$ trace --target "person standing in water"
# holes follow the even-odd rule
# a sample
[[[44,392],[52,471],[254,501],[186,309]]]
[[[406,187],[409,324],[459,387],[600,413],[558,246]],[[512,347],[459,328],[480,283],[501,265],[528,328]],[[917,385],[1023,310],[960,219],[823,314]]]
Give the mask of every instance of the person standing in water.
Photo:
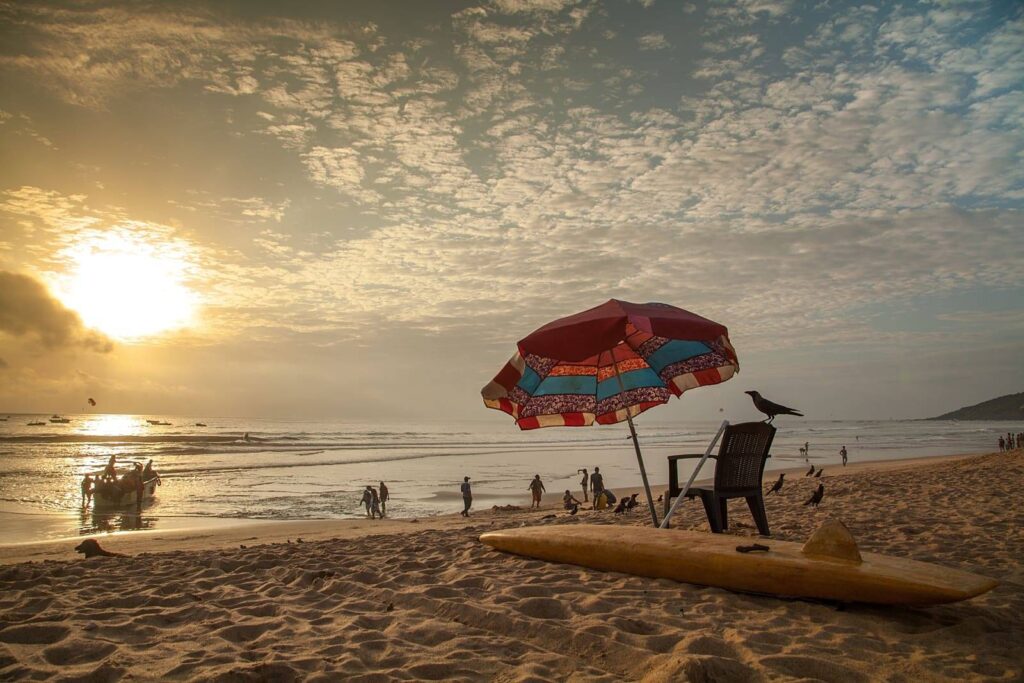
[[[535,507],[540,510],[540,507],[543,493],[546,490],[542,482],[539,474],[536,474],[534,478],[529,484],[528,488],[532,493],[532,498],[531,509]]]
[[[371,497],[371,519],[378,518],[382,519],[383,515],[381,512],[379,495],[376,490],[371,485],[368,487]]]
[[[367,517],[370,517],[371,513],[372,494],[370,492],[371,488],[368,484],[364,489],[361,499],[360,503],[365,507]]]
[[[846,448],[844,444],[840,450],[840,454],[842,459],[842,464],[845,468],[848,458],[848,453]]]
[[[83,507],[87,507],[91,500],[93,491],[93,482],[90,475],[86,474],[81,484],[82,498],[82,503]]]
[[[468,514],[472,504],[472,494],[470,482],[470,477],[465,476],[460,488],[462,494],[464,505],[464,510],[460,513],[465,517],[471,516]]]
[[[588,502],[588,495],[589,477],[587,469],[583,468],[584,469],[578,469],[577,472],[582,474],[581,486],[584,497],[584,502]]]
[[[387,487],[383,481],[381,481],[379,487],[379,497],[381,509],[381,515],[382,517],[386,515],[386,503],[389,498],[389,491]]]

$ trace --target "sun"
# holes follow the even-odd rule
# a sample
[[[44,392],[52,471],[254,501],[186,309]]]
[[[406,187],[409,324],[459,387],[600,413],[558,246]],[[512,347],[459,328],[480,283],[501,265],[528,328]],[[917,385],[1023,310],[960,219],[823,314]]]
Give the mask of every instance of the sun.
[[[78,313],[85,325],[120,341],[132,341],[188,326],[192,323],[197,305],[197,296],[186,284],[190,266],[187,244],[179,240],[154,238],[152,234],[134,232],[129,229],[117,229],[83,238],[61,252],[70,268],[58,287],[58,296],[67,307]]]

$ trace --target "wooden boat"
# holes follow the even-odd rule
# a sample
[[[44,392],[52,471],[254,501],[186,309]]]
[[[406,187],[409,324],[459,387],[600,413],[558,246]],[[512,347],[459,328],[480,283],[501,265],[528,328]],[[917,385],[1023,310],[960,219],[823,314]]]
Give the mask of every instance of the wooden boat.
[[[94,484],[93,495],[93,508],[117,508],[138,505],[137,492],[135,486],[126,486],[122,480],[115,481],[98,481]],[[160,484],[159,476],[154,476],[143,483],[143,502],[150,500],[155,496],[156,489]]]
[[[805,544],[760,538],[750,539],[728,535],[630,526],[586,525],[562,525],[518,528],[484,533],[479,540],[497,549],[534,558],[604,570],[776,596],[896,605],[929,605],[965,600],[993,589],[999,582],[976,574],[922,562],[874,553],[860,553],[850,533],[842,523],[832,519],[817,530]],[[767,550],[740,551],[754,542]]]
[[[32,421],[34,422],[25,423],[29,426],[44,426],[48,423],[40,421]]]
[[[50,423],[70,423],[71,421],[70,419],[62,417],[58,415],[53,415],[49,420]]]

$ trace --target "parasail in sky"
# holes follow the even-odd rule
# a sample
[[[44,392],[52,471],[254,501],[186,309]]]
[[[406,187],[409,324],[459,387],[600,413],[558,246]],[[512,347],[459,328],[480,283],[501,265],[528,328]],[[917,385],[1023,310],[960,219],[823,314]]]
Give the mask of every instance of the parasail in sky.
[[[92,397],[88,398],[88,402],[90,406],[96,406],[96,402]]]

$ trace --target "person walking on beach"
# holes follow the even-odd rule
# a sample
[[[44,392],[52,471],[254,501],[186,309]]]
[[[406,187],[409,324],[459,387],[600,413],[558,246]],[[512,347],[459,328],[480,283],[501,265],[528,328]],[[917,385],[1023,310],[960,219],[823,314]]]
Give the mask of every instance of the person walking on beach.
[[[465,517],[471,516],[468,514],[472,504],[472,494],[470,482],[470,477],[465,476],[460,488],[462,494],[464,505],[464,510],[460,513]]]
[[[1000,452],[1002,452],[1006,450],[1005,445],[1004,438],[1000,435],[998,442]]]
[[[605,489],[603,481],[603,477],[600,473],[599,467],[595,467],[593,472],[590,476],[590,487],[595,499],[595,506],[598,497]]]
[[[383,514],[381,513],[380,500],[377,492],[371,485],[368,487],[371,497],[371,519],[379,518],[383,520]]]
[[[540,510],[541,499],[542,501],[542,495],[546,490],[542,482],[539,474],[536,474],[534,478],[529,484],[528,488],[532,493],[532,498],[531,509],[535,507]]]
[[[584,497],[584,502],[588,502],[588,493],[589,477],[587,469],[583,468],[584,469],[578,469],[577,472],[582,474],[581,486]]]
[[[82,506],[87,507],[92,498],[93,488],[93,482],[90,475],[86,474],[81,484],[82,498]]]
[[[364,489],[360,503],[365,507],[367,517],[370,517],[371,511],[372,496],[370,492],[371,488],[368,484]]]
[[[382,517],[386,515],[386,503],[389,498],[389,491],[387,487],[382,480],[379,487],[379,497]]]
[[[844,444],[840,450],[840,454],[842,459],[842,464],[845,468],[848,458],[848,453],[846,448]]]

